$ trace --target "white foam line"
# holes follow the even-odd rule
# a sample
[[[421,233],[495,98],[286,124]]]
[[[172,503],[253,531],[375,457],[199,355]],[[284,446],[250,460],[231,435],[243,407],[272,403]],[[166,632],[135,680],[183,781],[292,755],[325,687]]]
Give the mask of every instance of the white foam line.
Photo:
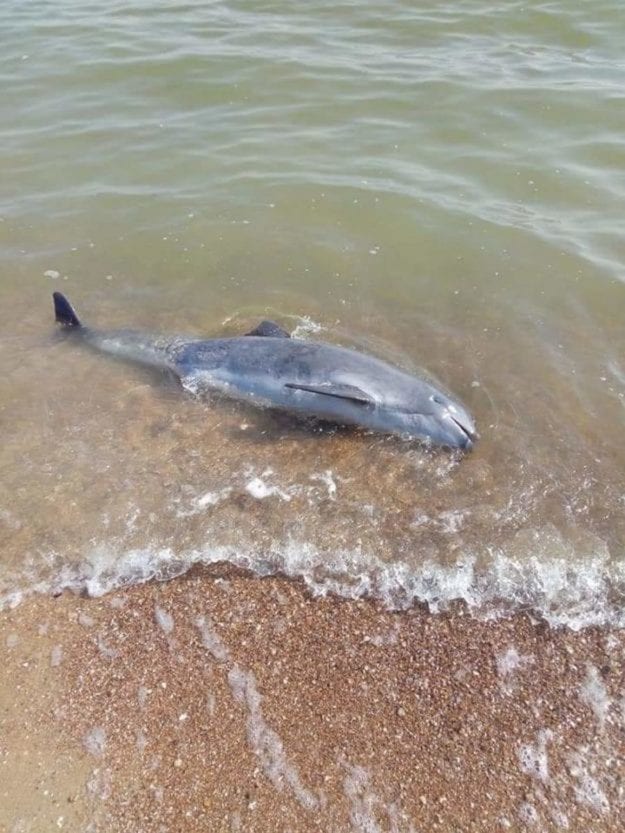
[[[585,747],[580,747],[568,756],[568,766],[571,776],[576,779],[577,783],[574,788],[577,801],[591,807],[599,813],[606,814],[611,809],[608,800],[599,783],[590,772],[591,765],[587,765],[588,751]]]
[[[587,664],[587,673],[580,689],[580,698],[591,708],[594,713],[601,731],[604,730],[607,716],[612,704],[612,701],[597,668],[591,664]]]
[[[156,605],[154,611],[155,620],[159,626],[166,635],[170,635],[173,631],[174,627],[174,620],[170,613],[160,606]]]
[[[386,562],[372,553],[359,548],[326,552],[311,544],[290,539],[262,551],[253,546],[236,545],[212,546],[176,553],[169,548],[154,546],[123,551],[103,545],[96,546],[77,567],[64,566],[51,579],[32,582],[32,573],[3,578],[6,591],[0,590],[0,609],[16,606],[26,595],[58,593],[66,589],[98,596],[123,587],[153,580],[167,580],[183,574],[195,565],[210,565],[225,562],[263,576],[278,574],[303,580],[314,595],[334,594],[352,599],[374,596],[392,610],[408,609],[416,603],[425,603],[433,613],[446,610],[452,602],[462,601],[471,612],[486,619],[505,615],[520,609],[532,610],[549,624],[578,630],[591,626],[625,627],[625,610],[620,602],[625,592],[625,563],[611,561],[606,551],[576,562],[563,558],[545,556],[519,559],[499,551],[491,552],[485,569],[480,569],[478,557],[469,553],[448,566],[430,560],[415,566],[403,561]],[[52,558],[62,562],[60,555],[52,553]]]
[[[208,617],[202,616],[195,620],[203,646],[207,649],[215,661],[221,664],[230,665],[227,676],[233,699],[247,710],[246,727],[247,737],[250,748],[260,761],[263,772],[276,789],[282,790],[287,786],[303,809],[312,811],[318,808],[320,803],[318,797],[303,785],[296,766],[289,761],[281,739],[275,730],[268,725],[262,712],[262,698],[258,690],[255,676],[252,671],[243,669],[238,663],[232,661],[229,649],[215,630]]]
[[[281,790],[288,786],[299,804],[305,809],[311,811],[319,807],[319,799],[303,785],[296,767],[288,759],[279,735],[267,724],[264,718],[261,705],[262,699],[257,688],[254,672],[242,670],[235,662],[228,673],[228,680],[235,701],[247,709],[247,735],[249,745],[260,761],[264,773],[274,786]]]
[[[220,663],[227,663],[230,659],[230,654],[229,650],[223,641],[215,631],[210,621],[203,616],[196,619],[196,625],[199,630],[203,646],[207,649],[212,656],[214,660]]]
[[[362,767],[345,764],[346,772],[344,783],[344,791],[350,806],[350,819],[353,830],[359,833],[382,833],[382,830],[375,816],[375,806],[378,798],[369,790],[369,773]]]
[[[349,803],[350,822],[354,833],[383,833],[386,829],[393,833],[416,833],[415,829],[409,816],[401,808],[397,801],[388,803],[382,800],[370,786],[370,774],[364,767],[352,764],[348,761],[343,761],[343,766],[346,772],[344,780],[344,793]],[[379,819],[386,818],[388,822],[382,825]]]
[[[102,727],[96,726],[91,729],[84,737],[84,745],[87,751],[93,756],[98,758],[103,756],[106,746],[106,735],[105,731]]]

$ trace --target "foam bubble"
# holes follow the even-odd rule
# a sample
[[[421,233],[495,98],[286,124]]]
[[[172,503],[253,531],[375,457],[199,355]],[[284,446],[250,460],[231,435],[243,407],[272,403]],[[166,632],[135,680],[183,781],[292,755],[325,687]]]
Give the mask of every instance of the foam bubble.
[[[570,825],[568,817],[561,807],[557,806],[551,810],[551,816],[553,821],[556,826],[562,829],[569,829]]]
[[[95,757],[101,757],[104,753],[106,745],[106,735],[105,731],[102,727],[96,726],[91,729],[84,737],[84,746],[89,753]]]
[[[147,737],[145,733],[141,728],[136,731],[136,747],[140,754],[144,752],[146,747],[148,743]]]
[[[104,657],[108,659],[115,659],[119,656],[119,652],[114,648],[109,645],[104,640],[101,635],[98,635],[96,642],[97,647],[100,654]]]
[[[496,656],[496,663],[499,676],[505,678],[513,674],[524,667],[532,661],[531,657],[520,655],[514,646],[509,646],[505,652],[502,652]]]
[[[109,800],[112,790],[112,774],[110,769],[107,768],[103,769],[97,768],[93,770],[90,778],[87,783],[87,791],[94,797],[104,801]]]
[[[206,693],[206,706],[209,716],[212,717],[215,715],[217,701],[215,695],[211,692]]]
[[[545,784],[549,781],[549,772],[547,744],[553,737],[551,730],[543,730],[538,733],[536,744],[525,744],[520,747],[518,751],[519,760],[522,771],[530,775]]]
[[[260,477],[253,477],[245,486],[246,491],[255,498],[261,500],[269,497],[276,496],[287,502],[291,501],[291,496],[286,492],[275,486],[269,484]]]
[[[232,487],[225,487],[215,491],[208,491],[194,498],[189,506],[180,508],[176,511],[177,517],[188,517],[199,514],[211,507],[217,506],[218,504],[227,499],[232,492]]]
[[[535,826],[539,820],[538,814],[535,807],[531,804],[527,802],[521,804],[519,811],[519,818],[521,822],[528,826]]]
[[[331,470],[327,470],[321,473],[317,473],[310,475],[310,479],[320,481],[326,486],[329,500],[336,500],[337,486]]]
[[[500,686],[504,692],[511,693],[514,689],[517,683],[516,674],[534,662],[533,656],[520,655],[514,646],[510,646],[505,650],[495,656],[497,670],[500,681]]]
[[[580,697],[594,712],[601,731],[605,728],[605,723],[612,701],[608,693],[606,686],[601,678],[598,669],[594,666],[588,663],[587,668],[587,673],[580,689]]]
[[[91,627],[95,624],[95,620],[89,615],[83,611],[79,611],[77,619],[80,624],[85,627]]]
[[[353,831],[361,831],[365,833],[380,833],[388,829],[394,833],[414,833],[415,829],[411,819],[401,806],[398,801],[384,801],[375,791],[371,785],[371,775],[365,767],[352,764],[348,761],[343,761],[343,766],[346,772],[344,780],[344,792],[349,804],[350,819]],[[388,826],[381,820],[388,820]],[[425,802],[425,795],[420,799]]]
[[[344,781],[344,791],[350,806],[350,819],[354,830],[363,831],[367,833],[382,833],[375,814],[375,807],[378,802],[377,797],[369,788],[369,774],[363,767],[346,764],[346,775]]]
[[[154,610],[154,614],[156,622],[166,635],[172,634],[174,627],[174,620],[170,613],[161,607],[157,605]]]
[[[574,788],[576,797],[579,803],[588,805],[598,812],[605,814],[611,809],[607,798],[600,785],[591,773],[592,762],[588,760],[588,748],[581,747],[569,755],[568,764],[570,773],[577,782]]]
[[[302,317],[298,317],[298,323],[291,333],[291,338],[304,339],[311,335],[315,335],[327,329],[319,323],[307,316]]]
[[[207,617],[202,616],[196,619],[196,625],[200,632],[201,640],[203,645],[211,654],[216,661],[221,663],[229,661],[230,655],[229,650],[223,641],[216,632]]]

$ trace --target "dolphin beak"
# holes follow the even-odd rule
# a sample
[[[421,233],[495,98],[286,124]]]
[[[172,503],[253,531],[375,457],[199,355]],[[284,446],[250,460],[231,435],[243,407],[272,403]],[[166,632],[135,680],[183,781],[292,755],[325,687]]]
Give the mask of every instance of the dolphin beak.
[[[457,425],[464,435],[465,439],[462,447],[468,450],[472,448],[473,444],[479,437],[471,420],[462,421],[451,416],[452,421]]]
[[[473,446],[474,442],[478,439],[478,435],[473,420],[467,412],[454,406],[454,413],[447,411],[444,416],[452,425],[453,441],[453,445],[464,450],[470,450]]]

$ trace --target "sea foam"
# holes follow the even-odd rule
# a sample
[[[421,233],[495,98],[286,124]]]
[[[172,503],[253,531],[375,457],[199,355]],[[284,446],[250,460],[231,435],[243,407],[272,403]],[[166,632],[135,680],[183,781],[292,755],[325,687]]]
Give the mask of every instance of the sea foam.
[[[123,550],[112,545],[100,544],[92,548],[77,566],[64,565],[48,578],[33,581],[32,573],[8,576],[0,580],[0,607],[14,607],[27,595],[34,593],[58,593],[68,590],[100,596],[116,589],[153,580],[162,581],[177,577],[197,565],[229,564],[263,576],[281,575],[302,580],[314,595],[332,594],[351,599],[375,597],[392,610],[407,609],[416,604],[424,604],[434,613],[448,609],[453,603],[460,602],[473,614],[486,618],[492,618],[522,610],[530,610],[553,626],[566,626],[575,630],[596,625],[625,626],[625,611],[619,601],[625,591],[625,564],[611,561],[605,552],[575,562],[557,557],[533,557],[522,559],[494,551],[488,563],[471,554],[465,554],[448,564],[427,560],[417,566],[405,560],[385,561],[377,554],[360,547],[327,551],[292,538],[261,549],[254,545],[212,545],[181,551],[155,545]]]

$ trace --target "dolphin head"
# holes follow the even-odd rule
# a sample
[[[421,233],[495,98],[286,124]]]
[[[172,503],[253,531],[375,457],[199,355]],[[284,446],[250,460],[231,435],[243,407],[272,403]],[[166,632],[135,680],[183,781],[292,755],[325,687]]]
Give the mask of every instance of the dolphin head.
[[[478,437],[474,420],[464,406],[441,392],[436,392],[430,396],[433,407],[435,406],[433,415],[439,426],[440,435],[442,444],[452,447],[458,447],[469,451]]]
[[[407,434],[446,447],[470,450],[478,436],[473,418],[462,404],[442,391],[426,383],[420,383],[418,399],[404,414],[404,427]]]

